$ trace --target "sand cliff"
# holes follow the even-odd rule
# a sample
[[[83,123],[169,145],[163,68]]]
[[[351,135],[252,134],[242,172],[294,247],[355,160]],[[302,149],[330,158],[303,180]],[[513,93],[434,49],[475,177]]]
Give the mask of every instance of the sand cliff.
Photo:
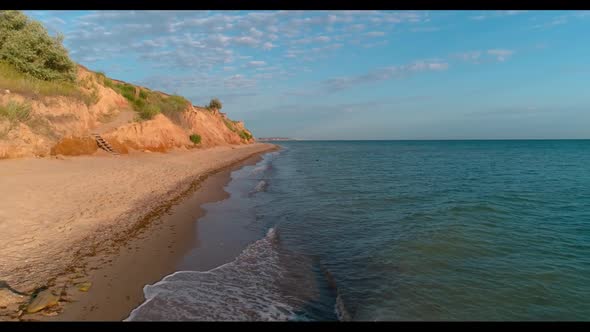
[[[87,155],[97,153],[98,148],[90,134],[99,133],[121,154],[136,151],[166,152],[175,149],[203,148],[233,144],[252,144],[254,140],[241,122],[232,121],[216,109],[209,109],[188,105],[183,112],[158,114],[151,119],[140,121],[128,100],[118,92],[102,83],[99,75],[79,65],[78,72],[78,85],[92,100],[86,102],[72,97],[58,95],[41,97],[11,92],[0,89],[0,105],[5,105],[11,102],[28,103],[32,109],[29,121],[14,124],[0,117],[0,159],[31,157],[47,157],[53,155]],[[188,138],[194,134],[200,135],[201,141],[197,145]],[[138,93],[143,90],[152,91],[142,87],[135,87]],[[165,98],[169,95],[159,93]]]

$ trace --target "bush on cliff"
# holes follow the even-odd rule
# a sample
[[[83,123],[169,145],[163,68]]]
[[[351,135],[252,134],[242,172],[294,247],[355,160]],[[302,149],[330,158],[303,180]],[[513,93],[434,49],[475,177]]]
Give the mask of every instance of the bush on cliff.
[[[20,122],[24,122],[30,119],[31,113],[31,105],[27,103],[19,103],[11,101],[5,105],[0,105],[0,118],[3,118],[7,120],[12,124]]]
[[[252,135],[247,131],[245,130],[243,130],[239,132],[239,136],[244,140],[248,141],[248,140],[252,139]]]
[[[127,99],[139,116],[139,120],[147,120],[151,119],[156,115],[160,113],[169,116],[175,113],[181,112],[191,105],[190,101],[189,101],[183,97],[175,95],[167,96],[157,92],[142,88],[126,83],[119,83],[105,77],[102,80],[103,85],[112,89]],[[101,72],[99,76],[105,76]]]
[[[213,98],[210,102],[207,108],[209,109],[213,109],[220,110],[222,109],[222,105],[221,101],[217,98]]]
[[[6,10],[0,10],[0,60],[13,66],[19,71],[41,80],[74,82],[76,78],[76,65],[69,57],[67,51],[62,44],[64,36],[51,37],[41,23],[30,19],[20,11]]]
[[[76,64],[69,59],[66,49],[62,45],[62,36],[54,37],[49,36],[45,28],[39,22],[31,20],[20,11],[0,10],[0,88],[29,96],[62,96],[75,98],[89,105],[97,102],[98,96],[83,92],[77,84],[76,79]]]
[[[190,140],[195,144],[199,144],[201,141],[201,136],[197,134],[193,134],[189,136]]]

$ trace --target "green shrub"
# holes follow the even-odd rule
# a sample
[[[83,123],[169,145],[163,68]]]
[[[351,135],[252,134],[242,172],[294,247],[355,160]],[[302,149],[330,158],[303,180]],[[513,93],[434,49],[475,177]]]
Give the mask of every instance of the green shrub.
[[[199,144],[201,141],[201,136],[197,134],[193,134],[189,136],[190,140],[195,144]]]
[[[149,104],[138,109],[134,109],[139,113],[140,120],[149,120],[151,119],[160,112],[160,109],[155,105]]]
[[[76,82],[76,65],[69,57],[67,51],[62,44],[64,36],[51,37],[41,23],[30,19],[20,11],[6,10],[0,10],[0,59],[14,67],[19,71],[41,80],[48,81],[55,81]]]
[[[183,97],[175,95],[167,97],[161,96],[163,95],[158,94],[157,102],[159,103],[164,114],[168,113],[183,112],[191,104],[188,100]]]
[[[222,109],[222,104],[218,98],[213,98],[210,102],[207,108],[211,109],[215,109],[220,110]]]
[[[105,76],[104,80],[103,81],[103,85],[106,87],[113,89],[115,88],[115,85],[113,81],[107,77]]]
[[[245,140],[250,140],[252,137],[252,135],[248,132],[245,130],[243,130],[238,133],[241,138]]]
[[[174,95],[175,96],[166,96],[160,93],[142,89],[141,88],[136,98],[136,87],[130,84],[124,83],[118,83],[106,78],[105,78],[103,82],[105,86],[114,90],[128,100],[133,107],[134,110],[139,113],[139,119],[144,120],[150,119],[158,113],[162,113],[166,115],[184,111],[191,103],[183,97]]]
[[[124,97],[128,100],[132,102],[136,101],[135,94],[135,87],[129,84],[116,84],[115,86],[117,91]]]
[[[11,101],[7,104],[3,106],[0,106],[0,118],[4,118],[8,120],[13,124],[19,123],[20,122],[24,122],[30,119],[31,115],[31,105],[27,103],[19,103]]]
[[[223,120],[227,128],[234,132],[236,132],[236,130],[234,126],[234,123],[232,121],[225,118],[223,118]]]

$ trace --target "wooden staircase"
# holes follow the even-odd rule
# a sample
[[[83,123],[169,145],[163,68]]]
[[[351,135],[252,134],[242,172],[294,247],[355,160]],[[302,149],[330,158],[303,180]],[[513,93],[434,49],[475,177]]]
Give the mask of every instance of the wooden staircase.
[[[107,141],[102,138],[98,133],[92,133],[92,135],[96,141],[98,146],[99,147],[104,150],[114,155],[119,155],[119,153],[114,150]]]

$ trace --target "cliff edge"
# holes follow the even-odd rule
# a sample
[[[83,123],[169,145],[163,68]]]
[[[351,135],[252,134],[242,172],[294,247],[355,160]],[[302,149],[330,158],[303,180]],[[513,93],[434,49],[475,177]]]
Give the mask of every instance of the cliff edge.
[[[61,36],[51,37],[41,23],[30,19],[23,12],[0,9],[0,159],[28,157],[47,157],[53,155],[84,155],[107,152],[99,149],[106,146],[108,151],[124,154],[134,151],[150,151],[164,152],[174,149],[191,149],[233,144],[249,144],[255,141],[251,132],[247,130],[242,122],[233,121],[220,111],[221,102],[214,98],[208,107],[197,107],[181,96],[172,95],[108,78],[104,73],[94,72],[72,61],[63,45]]]

